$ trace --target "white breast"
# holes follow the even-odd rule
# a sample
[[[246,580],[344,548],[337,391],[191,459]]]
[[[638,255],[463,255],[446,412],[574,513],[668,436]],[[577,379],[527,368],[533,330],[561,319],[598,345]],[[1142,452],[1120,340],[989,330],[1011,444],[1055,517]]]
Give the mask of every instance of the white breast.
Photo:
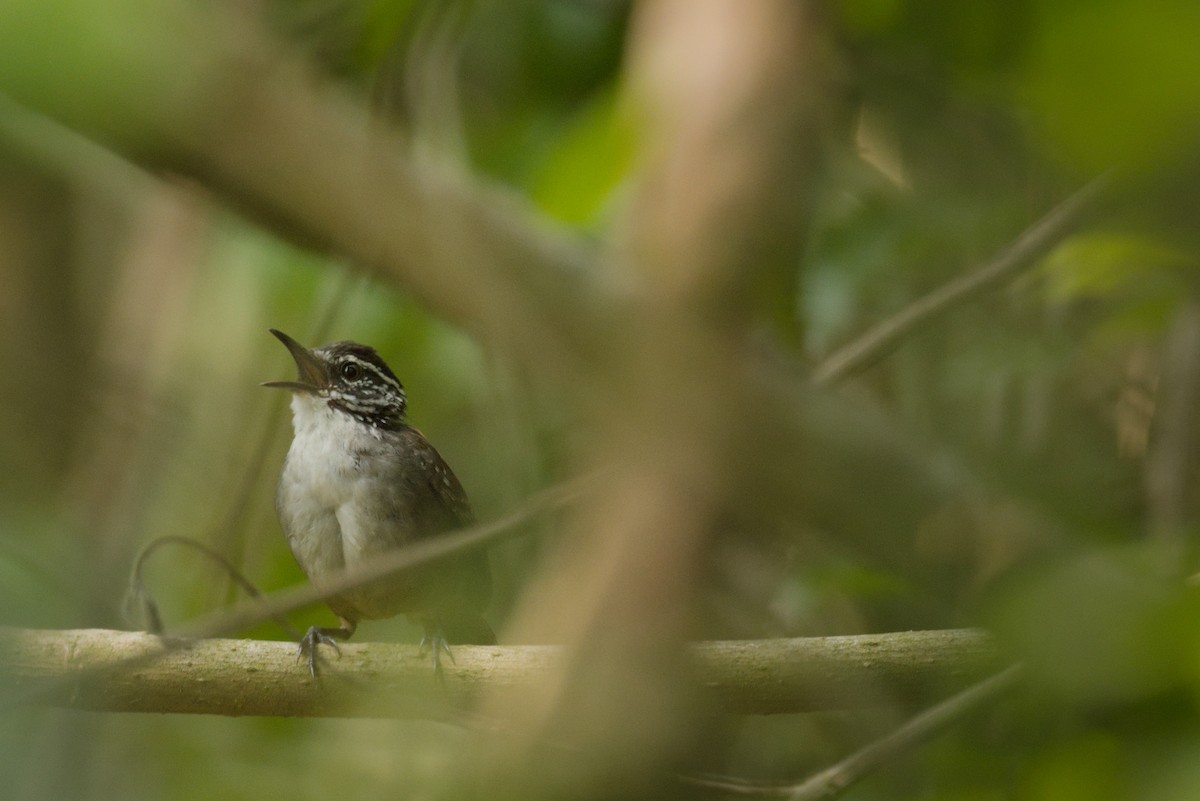
[[[355,558],[347,559],[345,539],[338,513],[352,502],[363,481],[362,461],[383,444],[375,430],[356,421],[348,415],[333,410],[319,397],[297,392],[292,401],[294,436],[280,480],[277,495],[277,509],[292,551],[303,570],[313,580],[341,569]]]

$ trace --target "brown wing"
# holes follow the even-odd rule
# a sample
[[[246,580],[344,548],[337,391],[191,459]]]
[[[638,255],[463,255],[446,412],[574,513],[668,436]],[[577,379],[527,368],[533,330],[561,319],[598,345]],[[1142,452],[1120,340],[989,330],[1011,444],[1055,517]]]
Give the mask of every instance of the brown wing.
[[[406,484],[405,493],[412,501],[412,512],[416,529],[413,533],[415,538],[424,538],[446,530],[464,527],[474,522],[474,515],[468,498],[459,480],[438,452],[416,428],[406,427],[399,432],[402,438],[402,451],[409,454],[408,467],[399,479]]]
[[[411,457],[402,480],[412,504],[410,512],[414,529],[410,536],[421,539],[470,525],[475,519],[468,497],[459,480],[438,452],[416,428],[406,427],[400,431],[404,448]],[[478,614],[491,600],[491,572],[486,551],[474,550],[436,570],[430,579],[437,587],[428,596],[429,607],[426,611],[441,621],[451,642],[482,642],[480,635],[454,634],[458,629],[474,632],[482,626],[494,640],[491,630]]]

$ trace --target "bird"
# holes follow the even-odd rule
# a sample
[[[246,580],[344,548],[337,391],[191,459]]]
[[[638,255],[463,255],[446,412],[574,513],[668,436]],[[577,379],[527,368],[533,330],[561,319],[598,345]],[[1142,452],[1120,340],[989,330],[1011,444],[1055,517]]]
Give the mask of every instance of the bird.
[[[394,550],[471,524],[475,519],[469,499],[458,478],[426,437],[407,422],[407,394],[399,380],[373,347],[345,340],[310,349],[278,329],[269,330],[289,350],[298,371],[297,381],[267,381],[261,385],[290,391],[294,434],[280,473],[275,500],[276,510],[292,554],[310,581],[318,588],[331,579]],[[329,645],[340,655],[339,642],[351,638],[361,620],[390,618],[402,613],[420,622],[424,632],[419,651],[431,650],[435,676],[442,681],[441,653],[453,660],[449,643],[495,645],[495,634],[482,614],[491,596],[491,572],[486,552],[471,551],[445,563],[387,577],[326,597],[326,603],[340,621],[338,627],[312,626],[300,640],[300,657],[307,660],[309,672],[316,679],[318,645]]]

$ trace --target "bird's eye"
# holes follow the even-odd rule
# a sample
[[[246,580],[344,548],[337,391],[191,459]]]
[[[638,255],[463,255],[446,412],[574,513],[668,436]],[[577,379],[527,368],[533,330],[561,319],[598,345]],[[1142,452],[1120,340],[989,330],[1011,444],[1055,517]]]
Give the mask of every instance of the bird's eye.
[[[346,362],[341,365],[339,369],[341,375],[344,379],[352,381],[360,377],[361,373],[361,368],[355,362]]]

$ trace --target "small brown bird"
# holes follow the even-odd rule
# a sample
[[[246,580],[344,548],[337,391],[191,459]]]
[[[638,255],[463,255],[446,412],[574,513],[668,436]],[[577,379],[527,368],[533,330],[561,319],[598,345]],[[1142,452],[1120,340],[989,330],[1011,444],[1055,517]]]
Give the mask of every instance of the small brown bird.
[[[309,350],[281,331],[270,329],[292,354],[299,373],[297,381],[272,381],[262,385],[291,390],[294,436],[283,467],[276,494],[276,509],[293,555],[306,575],[319,588],[327,578],[366,563],[384,553],[471,523],[475,520],[466,494],[454,473],[423,435],[405,422],[407,402],[403,386],[373,348],[352,342],[338,342]],[[301,652],[315,677],[318,643],[337,647],[336,641],[349,639],[360,620],[385,618],[404,613],[421,621],[425,632],[420,648],[432,650],[435,673],[441,676],[440,653],[450,654],[448,643],[495,644],[495,635],[481,613],[491,597],[491,575],[486,553],[472,552],[455,561],[429,569],[407,572],[329,597],[326,602],[340,620],[340,627],[311,627],[301,641]]]

